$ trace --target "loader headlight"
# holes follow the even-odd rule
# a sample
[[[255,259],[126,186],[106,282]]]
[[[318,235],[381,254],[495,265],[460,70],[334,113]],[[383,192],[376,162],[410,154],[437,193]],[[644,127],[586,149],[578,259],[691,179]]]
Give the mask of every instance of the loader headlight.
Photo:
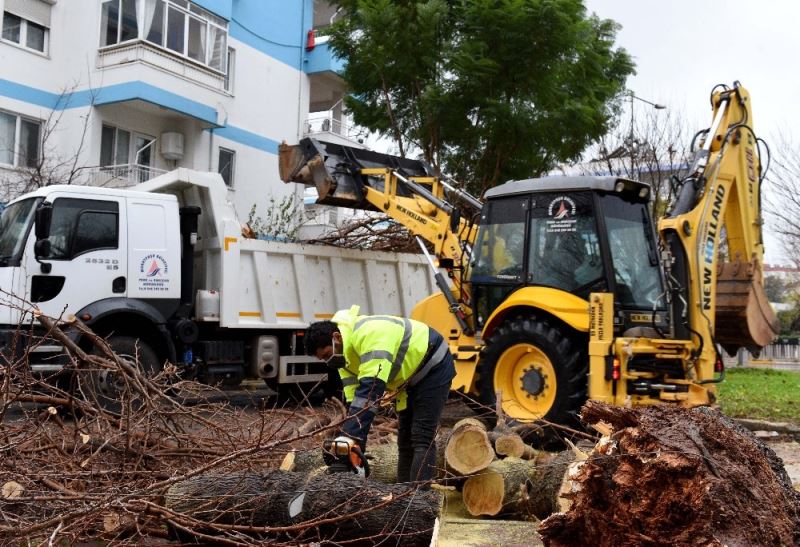
[[[621,192],[624,190],[625,186],[624,182],[620,181],[617,181],[615,185],[615,191],[617,192]]]
[[[648,197],[649,193],[649,188],[645,187],[642,187],[639,192],[639,196],[640,198],[645,199]]]

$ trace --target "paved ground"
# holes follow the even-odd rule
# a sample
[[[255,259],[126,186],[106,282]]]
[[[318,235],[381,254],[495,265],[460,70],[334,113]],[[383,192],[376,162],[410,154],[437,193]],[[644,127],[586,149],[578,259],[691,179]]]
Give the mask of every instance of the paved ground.
[[[795,488],[800,491],[800,443],[796,441],[767,441],[767,443],[783,461],[786,469],[790,477]]]

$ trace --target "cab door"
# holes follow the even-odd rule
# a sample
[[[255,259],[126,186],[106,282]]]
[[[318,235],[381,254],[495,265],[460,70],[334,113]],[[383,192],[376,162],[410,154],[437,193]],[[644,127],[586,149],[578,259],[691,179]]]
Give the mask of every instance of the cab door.
[[[51,198],[53,206],[53,212],[49,240],[51,249],[46,257],[40,257],[40,261],[50,265],[49,273],[36,260],[33,249],[35,238],[29,237],[26,265],[26,285],[32,301],[46,314],[54,317],[76,313],[89,304],[107,298],[127,296],[126,210],[124,198],[111,196],[90,196],[53,194]]]

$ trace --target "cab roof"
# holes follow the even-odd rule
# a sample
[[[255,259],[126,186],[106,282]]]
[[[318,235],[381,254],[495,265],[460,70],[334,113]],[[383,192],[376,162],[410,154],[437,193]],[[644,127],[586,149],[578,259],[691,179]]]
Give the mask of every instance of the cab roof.
[[[623,191],[641,195],[641,190],[645,189],[648,196],[651,188],[647,183],[614,176],[549,176],[545,177],[510,181],[487,190],[484,196],[487,199],[518,194],[525,194],[534,192],[557,191],[571,191],[586,190],[612,192],[618,192],[617,183],[623,182]]]

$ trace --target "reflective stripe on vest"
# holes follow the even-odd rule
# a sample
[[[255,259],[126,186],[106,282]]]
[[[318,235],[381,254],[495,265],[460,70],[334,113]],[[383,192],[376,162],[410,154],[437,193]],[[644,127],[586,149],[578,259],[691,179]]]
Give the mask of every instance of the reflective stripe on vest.
[[[354,332],[366,323],[372,321],[387,321],[404,327],[403,337],[396,354],[393,360],[391,353],[384,351],[375,351],[367,353],[360,357],[360,363],[364,363],[376,358],[381,359],[385,359],[392,363],[387,383],[392,382],[400,371],[404,360],[409,348],[413,328],[409,319],[401,319],[389,316],[370,316],[357,321],[353,330]]]

